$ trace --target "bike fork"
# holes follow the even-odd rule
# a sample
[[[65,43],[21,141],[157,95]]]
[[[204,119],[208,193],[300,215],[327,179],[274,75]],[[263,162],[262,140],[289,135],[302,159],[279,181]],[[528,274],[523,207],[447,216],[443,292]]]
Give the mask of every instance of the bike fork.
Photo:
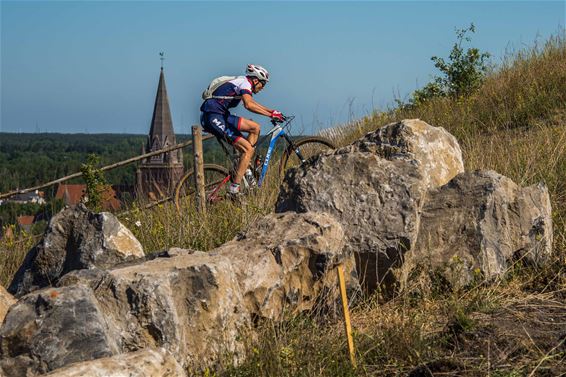
[[[291,148],[297,155],[302,163],[306,162],[305,161],[305,159],[302,155],[300,151],[294,144],[287,134],[282,135],[289,144]]]

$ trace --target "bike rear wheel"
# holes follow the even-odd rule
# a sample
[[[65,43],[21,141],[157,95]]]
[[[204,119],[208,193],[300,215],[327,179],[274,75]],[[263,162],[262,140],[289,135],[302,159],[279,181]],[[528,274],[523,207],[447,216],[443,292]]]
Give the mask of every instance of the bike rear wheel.
[[[230,185],[230,173],[225,167],[214,164],[204,164],[205,194],[207,204],[222,200],[224,197]],[[177,211],[181,212],[182,208],[190,204],[195,204],[195,192],[194,171],[191,171],[184,176],[183,176],[177,185],[175,191],[175,204]]]
[[[286,170],[291,167],[298,166],[302,163],[310,158],[326,151],[332,150],[336,148],[332,142],[325,138],[316,136],[305,137],[293,142],[295,149],[290,146],[284,152],[280,162],[279,172],[281,178],[283,178]]]

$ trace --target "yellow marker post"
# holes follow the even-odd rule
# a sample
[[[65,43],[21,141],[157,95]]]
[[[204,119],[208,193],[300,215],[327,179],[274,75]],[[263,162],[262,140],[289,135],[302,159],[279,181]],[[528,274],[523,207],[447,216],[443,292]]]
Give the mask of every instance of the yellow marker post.
[[[352,334],[350,319],[348,304],[348,300],[346,292],[345,280],[344,275],[343,266],[341,263],[337,268],[338,278],[339,282],[342,305],[345,324],[345,329],[347,337],[348,346],[350,358],[351,363],[354,369],[357,367],[356,361],[355,354],[354,344]]]

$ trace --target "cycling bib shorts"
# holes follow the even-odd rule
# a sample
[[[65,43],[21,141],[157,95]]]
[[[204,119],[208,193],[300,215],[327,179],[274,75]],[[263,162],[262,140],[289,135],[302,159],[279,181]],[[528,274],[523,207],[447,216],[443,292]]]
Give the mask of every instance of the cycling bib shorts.
[[[202,112],[201,115],[201,125],[205,131],[214,135],[220,138],[227,138],[233,145],[239,138],[243,137],[240,131],[241,117],[235,116],[230,114],[226,115],[215,113]]]

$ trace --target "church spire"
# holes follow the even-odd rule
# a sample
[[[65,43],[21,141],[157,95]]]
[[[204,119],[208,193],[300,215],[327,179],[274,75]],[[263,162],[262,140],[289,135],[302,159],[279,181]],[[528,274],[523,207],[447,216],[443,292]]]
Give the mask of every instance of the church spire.
[[[163,66],[161,66],[160,75],[154,107],[150,130],[147,148],[147,151],[155,151],[176,144],[175,134],[173,129],[172,120],[167,92],[164,75]],[[179,162],[176,157],[177,153],[173,153],[170,157],[172,157],[172,162]],[[163,60],[162,52],[160,54]]]
[[[136,173],[136,190],[138,194],[158,197],[172,194],[178,182],[184,174],[182,151],[178,148],[177,150],[150,157],[142,161]],[[163,69],[163,53],[160,53],[161,62],[161,66],[159,79],[149,134],[146,147],[144,152],[151,152],[163,149],[172,146],[176,144],[176,139],[172,124],[172,120]]]

